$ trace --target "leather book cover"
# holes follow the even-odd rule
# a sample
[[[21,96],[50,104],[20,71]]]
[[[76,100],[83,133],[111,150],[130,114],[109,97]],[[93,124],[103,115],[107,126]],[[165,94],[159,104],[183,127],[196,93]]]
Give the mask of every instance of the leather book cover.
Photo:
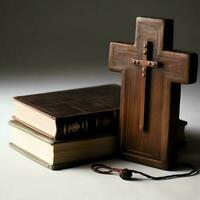
[[[55,137],[57,139],[64,139],[85,137],[89,137],[93,134],[97,135],[101,134],[105,132],[115,132],[118,127],[119,106],[120,94],[120,86],[115,84],[109,84],[111,85],[106,85],[84,88],[68,90],[53,92],[20,96],[14,97],[15,100],[24,104],[43,114],[55,119],[57,130]],[[42,134],[52,137],[48,132],[45,132],[25,121],[21,120],[16,116],[15,119],[34,129]]]
[[[52,92],[36,94],[22,96],[18,96],[14,97],[14,99],[32,107],[54,118],[62,118],[71,116],[84,115],[90,113],[94,113],[112,110],[119,109],[120,86],[113,84],[109,85],[98,86],[68,90]]]

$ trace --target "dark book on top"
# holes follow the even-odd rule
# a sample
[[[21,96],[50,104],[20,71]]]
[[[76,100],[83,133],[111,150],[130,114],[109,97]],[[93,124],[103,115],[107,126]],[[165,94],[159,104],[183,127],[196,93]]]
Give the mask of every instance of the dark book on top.
[[[110,133],[116,131],[118,127],[119,106],[120,92],[120,86],[114,84],[110,85],[106,85],[84,88],[53,92],[14,97],[16,108],[15,119],[22,123],[51,138],[58,139],[75,138],[97,136]]]

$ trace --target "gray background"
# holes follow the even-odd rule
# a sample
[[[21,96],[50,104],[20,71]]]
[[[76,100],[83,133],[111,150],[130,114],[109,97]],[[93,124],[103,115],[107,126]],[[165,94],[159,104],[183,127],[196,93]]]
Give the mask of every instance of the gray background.
[[[199,40],[200,30],[199,22],[200,16],[199,7],[200,5],[198,0],[171,0],[166,1],[158,0],[126,0],[122,1],[110,0],[103,0],[99,1],[89,0],[28,0],[1,0],[0,5],[0,64],[2,80],[12,77],[22,79],[26,76],[41,76],[45,78],[49,75],[58,74],[69,73],[74,75],[87,71],[107,73],[107,66],[109,42],[116,41],[133,42],[134,38],[135,20],[137,16],[146,16],[167,18],[171,18],[175,20],[175,26],[174,49],[189,50],[199,53],[200,49],[199,47],[200,39]]]

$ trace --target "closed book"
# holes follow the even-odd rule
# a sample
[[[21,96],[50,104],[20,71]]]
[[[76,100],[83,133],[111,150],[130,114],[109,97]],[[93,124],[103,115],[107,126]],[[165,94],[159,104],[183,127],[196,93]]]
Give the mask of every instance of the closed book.
[[[107,85],[84,88],[53,92],[20,96],[14,97],[16,108],[14,119],[30,127],[40,133],[54,139],[84,138],[94,136],[100,136],[107,132],[115,132],[118,128],[119,105],[120,93],[120,86],[113,84]]]
[[[76,140],[54,140],[48,137],[43,135],[19,122],[15,120],[11,120],[9,123],[11,128],[10,133],[10,146],[24,155],[41,164],[51,169],[60,169],[75,166],[80,164],[98,160],[110,157],[116,154],[116,136],[109,133],[101,137]]]

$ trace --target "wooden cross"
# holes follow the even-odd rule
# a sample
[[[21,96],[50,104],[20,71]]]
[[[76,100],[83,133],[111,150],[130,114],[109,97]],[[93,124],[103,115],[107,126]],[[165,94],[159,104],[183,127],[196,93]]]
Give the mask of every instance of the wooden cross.
[[[180,84],[187,84],[196,82],[197,70],[197,55],[194,53],[189,53],[173,50],[173,20],[169,20],[138,17],[136,23],[135,44],[110,43],[109,66],[111,70],[122,72],[122,78],[120,108],[120,148],[122,157],[126,159],[160,168],[168,168],[172,166],[175,160],[177,142],[176,139],[179,125]]]

